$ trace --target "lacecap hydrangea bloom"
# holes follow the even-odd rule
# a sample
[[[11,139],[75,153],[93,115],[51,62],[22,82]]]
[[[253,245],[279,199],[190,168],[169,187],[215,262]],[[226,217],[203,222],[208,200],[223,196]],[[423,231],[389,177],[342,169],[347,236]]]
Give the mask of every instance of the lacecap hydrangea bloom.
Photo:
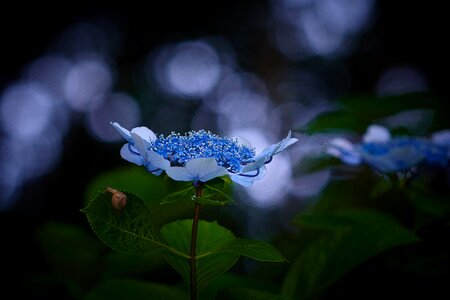
[[[146,127],[136,127],[130,131],[115,122],[111,122],[112,126],[116,129],[127,142],[121,149],[120,154],[126,160],[140,166],[144,166],[147,171],[155,175],[159,175],[164,172],[173,179],[179,181],[192,181],[195,185],[199,182],[206,182],[217,177],[228,176],[235,182],[246,187],[251,186],[254,182],[263,178],[266,172],[266,164],[270,162],[273,156],[298,141],[291,137],[291,132],[281,141],[268,147],[258,154],[250,145],[240,143],[237,139],[222,137],[203,130],[197,131],[191,131],[183,135],[172,133],[167,136],[156,136],[154,132]]]
[[[430,139],[419,137],[402,136],[400,137],[392,137],[388,129],[378,125],[369,126],[360,143],[353,144],[347,140],[341,138],[337,138],[331,141],[326,152],[331,155],[339,158],[344,162],[350,165],[355,165],[366,164],[383,173],[389,173],[406,171],[416,166],[423,164],[441,167],[447,167],[450,157],[450,130],[444,130],[434,133]]]

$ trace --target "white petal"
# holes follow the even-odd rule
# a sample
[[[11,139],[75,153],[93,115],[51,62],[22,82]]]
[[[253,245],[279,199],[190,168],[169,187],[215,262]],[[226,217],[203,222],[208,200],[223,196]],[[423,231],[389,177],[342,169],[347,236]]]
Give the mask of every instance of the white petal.
[[[130,131],[129,131],[116,122],[110,122],[110,123],[118,132],[127,142],[131,143],[133,142],[132,139]]]
[[[141,156],[147,161],[148,159],[146,145],[144,144],[144,140],[132,130],[132,132],[131,133],[134,141],[134,145]]]
[[[193,181],[197,179],[184,167],[170,167],[165,170],[168,176],[173,179],[177,181]]]
[[[127,143],[128,144],[123,145],[120,151],[120,154],[122,158],[128,161],[140,166],[143,165],[144,161],[142,157],[138,154],[130,150],[130,147],[134,147],[132,145]]]
[[[147,151],[147,158],[148,162],[152,167],[157,168],[163,170],[167,170],[169,167],[170,169],[170,162],[162,156],[152,151]]]
[[[278,146],[277,148],[274,154],[274,155],[277,154],[285,149],[298,141],[298,139],[294,138],[291,137],[291,131],[289,131],[287,136],[281,141],[276,145]]]
[[[214,178],[226,175],[229,173],[224,167],[218,166],[216,160],[213,158],[198,158],[187,162],[185,167],[170,167],[166,169],[167,175],[173,179],[179,181],[198,181],[205,182]]]
[[[433,133],[431,137],[431,141],[434,143],[439,145],[450,146],[450,130],[448,129],[444,130],[443,130]]]
[[[255,162],[247,164],[242,171],[244,173],[253,171],[261,168],[266,162],[268,160],[273,156],[279,153],[299,140],[295,138],[291,138],[291,131],[289,131],[288,135],[281,141],[275,144],[273,144],[266,148],[260,153],[254,157]]]
[[[223,176],[228,174],[228,171],[224,167],[218,166],[217,161],[213,158],[197,158],[199,159],[194,159],[187,162],[185,167],[198,181],[205,182],[217,177]]]
[[[154,132],[146,127],[136,127],[131,130],[131,133],[138,135],[140,138],[144,140],[148,143],[157,139],[157,138]]]
[[[363,137],[363,142],[366,143],[384,143],[388,142],[391,138],[391,136],[389,130],[382,126],[378,125],[372,125],[367,128],[366,132]]]

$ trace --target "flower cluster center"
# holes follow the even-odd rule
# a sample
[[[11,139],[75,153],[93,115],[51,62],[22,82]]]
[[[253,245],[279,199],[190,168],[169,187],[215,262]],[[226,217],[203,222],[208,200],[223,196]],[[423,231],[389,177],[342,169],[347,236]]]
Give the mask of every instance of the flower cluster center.
[[[244,162],[254,157],[255,153],[254,149],[244,145],[239,144],[236,139],[221,137],[203,129],[199,131],[191,131],[183,135],[176,133],[172,133],[166,137],[162,134],[155,140],[151,142],[150,149],[159,154],[170,161],[172,165],[179,166],[184,166],[187,161],[198,158],[214,158],[217,162],[219,166],[223,166],[232,172],[239,172]]]

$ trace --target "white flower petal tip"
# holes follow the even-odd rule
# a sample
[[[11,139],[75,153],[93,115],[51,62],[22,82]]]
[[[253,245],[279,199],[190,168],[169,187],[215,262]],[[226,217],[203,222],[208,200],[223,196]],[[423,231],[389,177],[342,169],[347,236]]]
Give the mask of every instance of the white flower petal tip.
[[[260,168],[275,155],[279,153],[288,147],[292,145],[299,140],[291,137],[292,134],[290,130],[288,134],[284,139],[277,143],[271,145],[266,148],[260,153],[254,157],[254,162],[247,164],[242,170],[243,173],[250,172],[256,170]]]
[[[148,128],[143,126],[141,127],[132,128],[131,133],[136,135],[138,136],[147,142],[150,142],[156,140],[157,138],[154,132]]]
[[[285,149],[290,146],[297,142],[299,140],[296,138],[292,138],[292,133],[293,132],[289,131],[287,136],[282,140],[280,142],[276,144],[275,151],[273,155],[277,154]]]
[[[389,130],[382,126],[378,125],[371,125],[367,128],[366,132],[363,137],[363,143],[384,143],[388,142],[391,138],[391,136]]]
[[[110,123],[118,132],[127,142],[131,143],[133,142],[132,139],[130,131],[121,126],[119,123],[115,122],[110,122]]]

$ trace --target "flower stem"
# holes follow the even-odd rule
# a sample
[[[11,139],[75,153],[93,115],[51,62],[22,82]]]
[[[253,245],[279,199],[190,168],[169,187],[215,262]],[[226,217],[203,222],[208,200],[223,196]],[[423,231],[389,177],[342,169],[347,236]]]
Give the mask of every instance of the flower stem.
[[[190,284],[191,300],[197,299],[196,273],[196,249],[197,235],[199,216],[200,209],[200,205],[196,200],[195,204],[193,221],[192,226],[191,239],[190,256]],[[198,198],[202,197],[203,191],[203,183],[200,182],[195,185],[196,193],[195,197]]]

